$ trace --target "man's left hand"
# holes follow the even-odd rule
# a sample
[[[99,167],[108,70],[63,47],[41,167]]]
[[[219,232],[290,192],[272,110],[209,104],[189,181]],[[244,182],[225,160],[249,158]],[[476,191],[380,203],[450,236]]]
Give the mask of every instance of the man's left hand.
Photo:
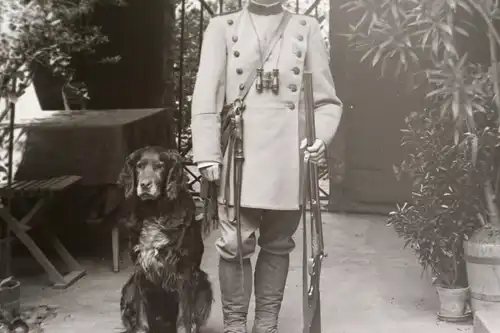
[[[326,163],[326,147],[325,143],[321,140],[320,139],[316,139],[312,146],[307,146],[307,139],[304,139],[301,144],[300,148],[301,150],[306,149],[306,152],[309,153],[309,160],[313,163],[320,165],[325,165]]]

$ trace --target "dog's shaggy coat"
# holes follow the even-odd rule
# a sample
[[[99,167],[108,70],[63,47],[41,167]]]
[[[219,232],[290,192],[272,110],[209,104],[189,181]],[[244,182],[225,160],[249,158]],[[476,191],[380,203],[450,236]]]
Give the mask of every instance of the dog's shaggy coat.
[[[188,333],[197,332],[206,322],[209,316],[213,299],[212,287],[207,275],[200,267],[204,249],[200,222],[195,220],[195,205],[193,199],[187,190],[181,156],[175,150],[165,150],[159,147],[145,147],[134,152],[129,156],[120,175],[118,183],[123,187],[125,198],[122,212],[126,212],[121,220],[129,235],[131,255],[134,265],[134,272],[123,287],[120,305],[122,321],[127,333],[176,333],[178,329]]]

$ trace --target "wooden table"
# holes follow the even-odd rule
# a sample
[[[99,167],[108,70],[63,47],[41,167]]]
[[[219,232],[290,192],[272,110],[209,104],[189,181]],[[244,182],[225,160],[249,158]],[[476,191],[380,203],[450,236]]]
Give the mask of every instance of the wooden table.
[[[41,114],[26,116],[22,114],[16,115],[15,128],[21,129],[26,132],[26,147],[23,158],[15,177],[15,181],[31,181],[71,175],[81,178],[78,184],[93,188],[95,192],[94,201],[100,203],[104,214],[114,207],[108,207],[108,194],[115,189],[118,175],[126,158],[132,151],[147,145],[159,145],[167,147],[172,146],[173,132],[167,111],[163,109],[145,109],[143,110],[64,111],[45,111]],[[113,249],[118,241],[116,232],[113,236]],[[0,129],[8,127],[8,123],[0,123]],[[55,285],[69,285],[59,281],[53,281]],[[31,254],[40,252],[37,246],[35,253],[30,249]],[[113,253],[114,261],[117,260],[117,253]],[[54,275],[46,270],[50,276]],[[62,246],[59,241],[58,248]],[[27,225],[26,220],[22,224]],[[35,257],[41,257],[38,253]]]
[[[27,131],[26,148],[22,162],[15,176],[16,180],[30,180],[71,174],[81,176],[83,185],[94,185],[115,184],[126,157],[131,152],[146,145],[156,144],[168,147],[174,143],[167,110],[163,109],[140,109],[134,110],[74,111],[45,111],[40,115],[23,118],[22,114],[16,117],[15,127]],[[9,125],[6,123],[0,123],[0,129]]]

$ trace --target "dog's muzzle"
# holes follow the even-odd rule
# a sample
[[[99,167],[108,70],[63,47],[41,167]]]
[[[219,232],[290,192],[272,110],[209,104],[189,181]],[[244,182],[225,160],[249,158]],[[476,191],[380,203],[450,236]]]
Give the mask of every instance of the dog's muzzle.
[[[161,194],[161,190],[160,189],[154,181],[150,179],[144,179],[139,182],[137,186],[137,196],[143,200],[154,200],[158,198]]]

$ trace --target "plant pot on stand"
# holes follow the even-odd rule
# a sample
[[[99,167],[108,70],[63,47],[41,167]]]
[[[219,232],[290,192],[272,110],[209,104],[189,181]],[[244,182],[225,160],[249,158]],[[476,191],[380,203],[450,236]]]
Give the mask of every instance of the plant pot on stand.
[[[452,288],[438,285],[436,288],[440,303],[440,309],[437,315],[440,320],[451,322],[455,322],[468,321],[470,318],[470,312],[468,312],[469,287],[461,288]]]

